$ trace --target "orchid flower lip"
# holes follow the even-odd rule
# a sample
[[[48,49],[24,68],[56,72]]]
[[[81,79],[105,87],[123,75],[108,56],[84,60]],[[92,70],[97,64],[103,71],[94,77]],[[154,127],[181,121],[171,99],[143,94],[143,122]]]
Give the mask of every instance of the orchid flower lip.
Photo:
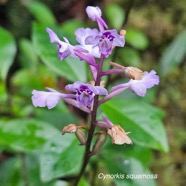
[[[98,86],[94,86],[90,84],[85,84],[77,81],[72,84],[67,85],[65,88],[67,90],[71,91],[76,92],[76,99],[78,102],[80,107],[82,105],[87,106],[91,106],[93,102],[94,96],[97,95],[107,95],[108,93],[106,89],[102,87]]]
[[[106,57],[111,54],[112,51],[114,47],[118,46],[119,47],[123,47],[125,43],[125,41],[123,37],[119,35],[115,29],[111,30],[104,30],[104,31],[97,34],[92,35],[88,35],[85,39],[85,44],[89,45],[90,44],[94,46],[94,47],[98,47],[101,54],[105,55]]]

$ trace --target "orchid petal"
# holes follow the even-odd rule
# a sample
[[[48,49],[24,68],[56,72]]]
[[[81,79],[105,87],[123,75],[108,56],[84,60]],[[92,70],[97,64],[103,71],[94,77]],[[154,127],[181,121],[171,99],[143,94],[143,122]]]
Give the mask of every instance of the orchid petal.
[[[50,109],[51,109],[57,105],[62,98],[63,96],[64,95],[58,92],[49,92],[41,91],[33,90],[32,93],[33,94],[32,99],[33,105],[36,107],[43,107],[47,106],[49,110]]]
[[[144,81],[146,85],[147,88],[152,88],[154,85],[158,85],[160,80],[159,81],[159,76],[155,74],[157,73],[153,70],[152,71],[148,73],[149,72],[143,72],[145,73],[144,77],[145,75]]]
[[[104,88],[100,86],[94,86],[94,93],[96,93],[98,95],[108,95],[108,91]]]
[[[57,43],[61,42],[56,33],[54,32],[52,32],[54,31],[49,28],[47,28],[46,31],[48,32],[50,39],[51,43],[55,43],[53,42]]]
[[[135,82],[133,81],[137,81],[139,80],[134,80],[130,83],[130,87],[129,87],[132,91],[133,92],[137,95],[143,97],[145,96],[147,88],[143,83],[139,82]]]

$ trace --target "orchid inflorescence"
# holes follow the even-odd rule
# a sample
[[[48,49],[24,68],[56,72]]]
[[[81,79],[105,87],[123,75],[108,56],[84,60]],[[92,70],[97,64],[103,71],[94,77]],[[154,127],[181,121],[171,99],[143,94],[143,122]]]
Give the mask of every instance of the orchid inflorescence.
[[[42,91],[32,90],[32,102],[35,107],[48,107],[48,109],[52,109],[62,100],[76,107],[90,115],[90,124],[88,127],[88,133],[87,138],[83,131],[84,127],[78,126],[74,124],[70,124],[64,128],[62,133],[75,133],[82,145],[86,145],[86,152],[92,152],[92,154],[98,152],[104,142],[102,137],[102,143],[97,139],[96,143],[101,145],[94,145],[92,151],[90,149],[90,145],[94,132],[95,127],[100,127],[105,132],[100,132],[100,136],[104,134],[105,136],[108,135],[112,137],[112,143],[117,144],[132,144],[131,139],[126,135],[130,132],[126,132],[119,125],[115,125],[107,118],[103,115],[102,120],[98,121],[96,117],[98,107],[105,102],[117,95],[128,89],[137,95],[142,97],[146,95],[146,91],[155,85],[159,85],[159,77],[154,70],[146,72],[134,67],[125,67],[111,61],[110,64],[113,68],[103,72],[103,65],[104,61],[112,52],[115,47],[124,47],[125,43],[125,30],[121,30],[119,35],[116,29],[109,30],[107,25],[102,17],[102,13],[99,7],[87,6],[86,12],[90,20],[97,22],[99,30],[95,28],[94,29],[88,28],[78,28],[75,32],[76,39],[78,44],[74,46],[64,37],[62,42],[53,30],[49,28],[45,29],[49,35],[51,43],[56,43],[58,48],[58,56],[61,61],[67,57],[78,58],[89,65],[94,83],[75,82],[71,84],[66,85],[65,89],[72,93],[61,93],[51,88],[46,88],[48,91]],[[123,73],[126,77],[130,79],[127,83],[120,84],[112,87],[110,92],[100,84],[103,76],[108,76],[119,73]]]

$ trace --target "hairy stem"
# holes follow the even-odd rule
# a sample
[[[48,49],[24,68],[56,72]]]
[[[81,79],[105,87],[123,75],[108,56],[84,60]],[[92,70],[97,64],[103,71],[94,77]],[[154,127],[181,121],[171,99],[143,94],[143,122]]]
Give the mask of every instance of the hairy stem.
[[[94,98],[93,107],[91,114],[90,128],[88,134],[88,136],[86,144],[85,152],[82,166],[80,172],[75,181],[74,186],[77,186],[81,178],[85,171],[85,170],[90,158],[91,158],[91,144],[95,129],[96,126],[94,124],[96,121],[97,111],[99,104],[98,105],[98,100],[99,96],[95,96]],[[104,57],[105,59],[104,55],[101,55],[100,62],[99,60],[97,71],[97,77],[95,82],[95,86],[99,86],[101,81],[102,65],[103,67]]]

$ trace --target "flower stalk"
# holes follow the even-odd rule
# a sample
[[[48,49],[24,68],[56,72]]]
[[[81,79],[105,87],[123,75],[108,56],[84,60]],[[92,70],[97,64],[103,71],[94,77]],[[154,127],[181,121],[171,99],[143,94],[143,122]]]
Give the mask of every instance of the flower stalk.
[[[80,172],[75,181],[74,186],[76,186],[80,180],[85,171],[87,165],[92,155],[90,147],[91,147],[91,144],[93,137],[96,125],[93,124],[96,122],[97,110],[99,105],[98,102],[99,97],[98,95],[94,97],[93,108],[93,109],[90,116],[91,117],[90,122],[90,127],[88,131],[88,136],[86,144],[84,157],[82,166]],[[102,53],[100,60],[98,64],[97,77],[95,82],[95,86],[99,86],[101,81],[102,65],[103,67],[104,58],[105,58],[103,54]]]

